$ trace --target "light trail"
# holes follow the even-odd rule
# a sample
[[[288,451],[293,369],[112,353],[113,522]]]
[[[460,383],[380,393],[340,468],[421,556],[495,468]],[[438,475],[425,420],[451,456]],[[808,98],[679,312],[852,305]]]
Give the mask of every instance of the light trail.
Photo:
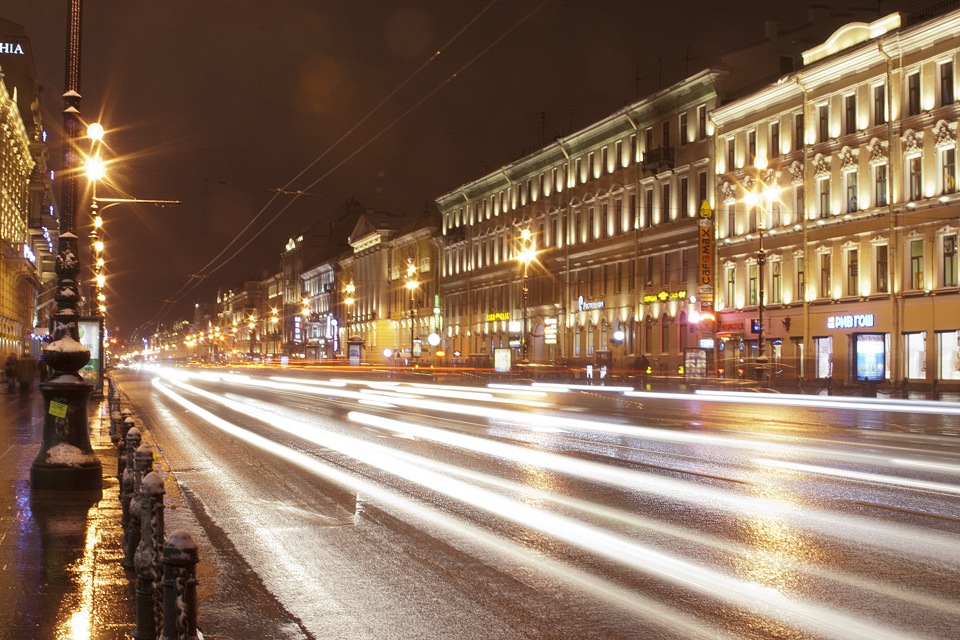
[[[754,463],[759,465],[820,475],[824,475],[871,483],[887,484],[921,490],[952,494],[960,494],[960,486],[883,475],[877,474],[830,468],[819,466],[767,459],[754,459]]]
[[[344,471],[327,462],[309,456],[244,429],[206,410],[172,390],[158,378],[153,381],[154,387],[173,401],[224,432],[268,453],[337,484],[373,502],[383,511],[404,513],[409,523],[428,529],[438,529],[447,534],[447,543],[456,543],[468,553],[490,557],[498,562],[512,562],[529,569],[533,569],[583,591],[624,611],[687,637],[708,639],[733,637],[703,620],[691,615],[685,614],[643,595],[587,572],[557,561],[480,528],[462,519],[415,500],[382,485]],[[192,388],[178,380],[179,384],[206,398],[206,392]]]
[[[312,430],[313,441],[410,482],[521,525],[644,573],[648,573],[704,595],[739,607],[746,606],[752,610],[792,626],[837,638],[900,639],[906,637],[903,631],[879,626],[868,620],[848,615],[811,603],[799,602],[769,587],[739,579],[638,544],[626,538],[568,518],[505,497],[479,487],[400,460],[388,448],[321,430],[242,403],[234,402],[177,381],[178,386],[259,420],[272,427],[303,437]],[[244,431],[243,439],[250,441],[249,437],[266,440],[217,418],[218,426],[236,435]],[[276,454],[286,448],[273,442],[271,447],[262,447]],[[206,419],[215,416],[198,407]]]

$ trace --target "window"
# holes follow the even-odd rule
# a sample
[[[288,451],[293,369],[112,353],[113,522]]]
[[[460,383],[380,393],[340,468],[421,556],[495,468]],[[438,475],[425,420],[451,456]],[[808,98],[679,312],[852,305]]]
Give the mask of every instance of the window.
[[[748,306],[756,306],[758,303],[758,281],[759,265],[755,262],[753,262],[748,265]]]
[[[735,266],[729,264],[726,268],[726,281],[725,304],[726,308],[735,308],[735,286],[736,282],[735,273]]]
[[[920,290],[925,288],[924,274],[923,271],[924,262],[923,239],[910,240],[910,262],[911,286],[913,289]]]
[[[887,122],[886,113],[886,88],[884,84],[873,86],[873,119],[875,125],[882,125]]]
[[[888,249],[887,245],[876,245],[876,291],[879,293],[888,293],[889,289],[888,284],[889,280],[888,257]]]
[[[844,173],[845,191],[845,204],[847,213],[853,213],[858,211],[858,194],[857,189],[858,183],[856,171],[848,171]]]
[[[585,239],[588,241],[592,240],[598,237],[597,230],[595,210],[593,207],[589,207],[588,210],[587,223],[587,227],[585,235]]]
[[[782,224],[781,202],[778,198],[770,203],[771,221],[771,228],[779,228]]]
[[[752,130],[747,133],[747,164],[753,165],[757,156],[757,135],[756,130]]]
[[[653,256],[648,256],[646,260],[646,264],[645,285],[648,287],[652,286],[653,278],[652,279],[653,269]]]
[[[622,140],[617,140],[615,143],[614,164],[612,168],[614,169],[619,168],[626,165],[625,160],[623,157],[623,144]]]
[[[647,153],[651,152],[654,148],[653,131],[653,127],[648,127],[645,131],[645,143],[644,152]]]
[[[795,115],[794,124],[794,142],[793,147],[795,151],[799,151],[803,149],[804,143],[804,116],[802,112]]]
[[[795,213],[798,219],[804,215],[805,208],[804,189],[803,184],[794,186],[794,201]]]
[[[646,227],[651,228],[653,225],[653,188],[649,188],[644,191],[645,203],[645,219]]]
[[[820,218],[827,218],[830,214],[830,178],[826,178],[818,181],[818,214]]]
[[[734,203],[729,203],[727,206],[727,237],[734,237],[736,234],[736,209]]]
[[[778,304],[782,303],[782,265],[780,260],[773,260],[770,262],[771,282],[769,290],[764,293],[769,294],[770,302],[774,304]]]
[[[939,67],[940,89],[940,106],[951,105],[954,101],[954,84],[953,61],[943,62]]]
[[[587,158],[586,174],[582,178],[581,182],[585,184],[587,180],[594,178],[598,175],[598,169],[596,163],[596,156],[595,152],[589,152]]]
[[[829,104],[818,105],[817,111],[818,115],[818,142],[824,142],[829,140]]]
[[[942,286],[947,287],[954,287],[958,285],[957,266],[957,234],[953,234],[943,236],[942,243],[943,249],[942,272]]]
[[[622,290],[623,273],[624,263],[622,262],[617,262],[615,268],[615,272],[614,293],[620,293]]]
[[[758,228],[758,210],[760,208],[756,205],[748,206],[748,233],[756,233]]]
[[[956,150],[952,148],[941,149],[940,155],[941,169],[941,192],[945,194],[954,193],[956,186]]]
[[[616,234],[625,231],[629,225],[629,220],[625,216],[623,209],[623,202],[621,198],[617,198],[614,202],[615,206],[614,219],[613,225],[614,223],[613,233]]]
[[[831,253],[824,253],[820,255],[820,287],[819,296],[822,298],[827,298],[831,297]]]
[[[701,105],[697,107],[698,129],[698,140],[704,140],[707,136],[707,112],[706,105]]]
[[[805,259],[801,256],[797,256],[796,261],[797,287],[797,293],[800,298],[804,300],[806,296],[805,283]]]
[[[887,165],[876,165],[874,168],[874,199],[877,207],[882,207],[887,205]]]
[[[680,178],[679,191],[679,197],[678,208],[679,210],[678,217],[686,217],[690,214],[688,178],[684,176]]]
[[[844,97],[844,111],[845,133],[849,135],[855,133],[857,130],[856,115],[857,110],[856,99],[856,94],[851,94]]]
[[[660,222],[663,223],[672,219],[671,213],[671,186],[669,182],[666,182],[661,185],[661,213]]]
[[[847,250],[847,285],[846,296],[859,296],[858,258],[858,249],[854,249]]]
[[[628,276],[629,288],[630,291],[635,291],[637,282],[636,280],[637,270],[637,263],[635,259],[632,259],[629,264],[629,272]]]
[[[698,174],[698,187],[697,200],[695,210],[698,210],[702,203],[708,200],[707,189],[707,171],[700,171]]]
[[[639,228],[639,213],[637,203],[637,197],[635,193],[631,193],[629,197],[629,213],[628,211],[629,220],[628,229],[635,229]]]
[[[920,200],[922,197],[922,164],[920,156],[914,156],[907,160],[908,165],[909,195],[909,200],[912,201]]]
[[[768,140],[769,144],[768,157],[772,158],[780,155],[780,122],[774,122],[770,124]]]
[[[600,206],[600,223],[601,227],[598,234],[598,237],[609,237],[611,234],[611,225],[609,217],[609,208],[607,203],[602,203]]]
[[[726,154],[727,158],[726,167],[726,171],[733,171],[736,167],[735,161],[736,157],[735,152],[735,139],[731,137],[726,140]]]
[[[908,117],[920,114],[920,74],[918,70],[907,77],[907,95]]]
[[[661,125],[662,129],[662,137],[661,144],[662,148],[667,149],[671,147],[670,140],[670,120],[664,120]]]
[[[582,157],[575,158],[575,172],[571,182],[571,186],[575,186],[579,181],[582,181],[583,172],[582,161]]]
[[[681,146],[686,145],[689,141],[688,136],[687,114],[682,112],[679,116],[679,143]]]
[[[635,163],[638,161],[638,154],[637,137],[635,133],[630,136],[630,162]]]
[[[600,161],[601,165],[598,173],[602,175],[609,173],[612,168],[609,164],[609,146],[605,146],[601,148],[601,157]]]

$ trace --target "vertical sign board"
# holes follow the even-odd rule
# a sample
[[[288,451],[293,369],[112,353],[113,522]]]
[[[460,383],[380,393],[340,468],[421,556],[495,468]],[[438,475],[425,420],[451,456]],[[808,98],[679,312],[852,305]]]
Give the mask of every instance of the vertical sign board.
[[[708,202],[704,200],[701,205],[699,213],[698,266],[698,275],[699,293],[701,300],[712,303],[714,291],[714,231],[713,212]]]
[[[507,348],[496,348],[494,351],[494,367],[496,372],[501,373],[506,373],[511,371],[511,349]]]
[[[102,344],[103,346],[103,317],[89,316],[79,318],[78,325],[81,344],[90,351],[90,361],[79,372],[85,381],[93,383],[95,395],[102,396],[103,392],[103,370],[104,366]]]

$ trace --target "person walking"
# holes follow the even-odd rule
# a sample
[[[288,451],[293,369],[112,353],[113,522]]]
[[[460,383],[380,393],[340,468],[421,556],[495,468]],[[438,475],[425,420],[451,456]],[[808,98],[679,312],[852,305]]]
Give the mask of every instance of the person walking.
[[[15,389],[17,379],[15,374],[17,359],[15,353],[11,351],[5,361],[4,368],[4,374],[8,387],[11,391]]]
[[[20,393],[27,394],[37,374],[37,364],[35,359],[29,354],[24,352],[16,362],[15,373],[20,386]]]

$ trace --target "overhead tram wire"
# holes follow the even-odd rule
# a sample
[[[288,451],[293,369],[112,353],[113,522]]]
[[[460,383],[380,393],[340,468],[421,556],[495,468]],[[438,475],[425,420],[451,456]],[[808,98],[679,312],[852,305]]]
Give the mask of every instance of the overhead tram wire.
[[[206,265],[198,271],[211,275],[234,259],[250,242],[257,237],[306,190],[295,191],[296,196],[291,200],[245,244],[217,267],[209,271],[214,263],[249,230],[281,194],[290,194],[288,190],[301,177],[334,149],[379,110],[457,40],[488,11],[499,1],[492,0],[483,8],[430,57],[415,70],[327,149],[277,191],[244,228],[240,230],[232,241]],[[199,282],[192,277],[172,297],[181,298],[195,289]],[[160,321],[167,310],[161,308],[155,320]]]
[[[250,238],[217,266],[213,266],[257,221],[284,190],[288,190],[301,177],[367,120],[425,68],[434,61],[499,0],[492,0],[447,42],[326,150],[275,193],[259,212],[244,227],[227,246],[197,272],[210,276],[231,262],[284,213],[301,195],[295,195]],[[307,192],[381,137],[458,76],[548,4],[552,0],[542,0],[537,6],[503,32],[488,45],[386,126],[321,176],[299,191]],[[196,289],[203,280],[192,276],[172,297],[178,301]],[[141,328],[161,321],[174,305],[165,303],[152,319],[143,324]]]

